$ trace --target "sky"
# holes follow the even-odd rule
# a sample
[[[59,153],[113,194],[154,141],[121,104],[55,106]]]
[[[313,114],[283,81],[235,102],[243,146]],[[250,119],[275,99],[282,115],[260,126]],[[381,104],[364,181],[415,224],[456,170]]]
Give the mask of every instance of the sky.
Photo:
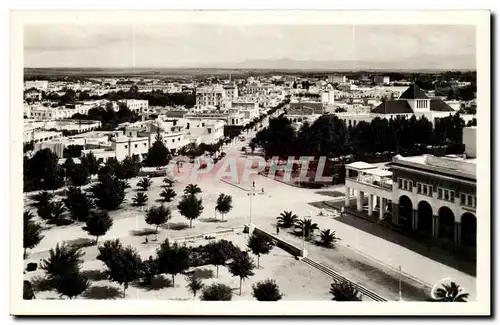
[[[457,69],[475,68],[476,39],[474,26],[442,25],[280,25],[213,25],[185,24],[140,25],[124,24],[88,25],[66,24],[31,24],[24,27],[24,67],[143,67],[207,67],[211,65],[229,65],[252,60],[342,61],[356,60],[361,61],[402,62],[410,68],[417,59],[420,66],[433,68],[437,59],[450,63]]]

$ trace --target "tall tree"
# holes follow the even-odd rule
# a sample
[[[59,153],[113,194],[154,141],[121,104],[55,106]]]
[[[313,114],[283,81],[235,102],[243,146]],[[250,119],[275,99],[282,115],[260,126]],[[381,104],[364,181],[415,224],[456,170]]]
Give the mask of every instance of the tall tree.
[[[140,170],[141,162],[140,164],[139,158],[136,154],[132,157],[128,156],[121,162],[121,178],[128,179],[132,178],[137,176]]]
[[[239,255],[242,251],[236,246],[227,240],[221,239],[218,241],[214,241],[210,242],[205,246],[205,250],[207,257],[208,262],[216,267],[216,276],[218,279],[218,274],[219,266],[223,266],[226,265],[226,262],[235,256]]]
[[[48,258],[43,260],[41,264],[41,269],[45,271],[50,279],[54,279],[59,276],[63,276],[70,273],[74,273],[79,271],[82,263],[83,263],[83,257],[85,253],[81,251],[81,249],[70,246],[66,244],[61,245],[57,244],[55,249],[50,249]]]
[[[86,221],[91,211],[94,207],[93,203],[86,194],[82,192],[80,188],[74,187],[69,187],[65,192],[65,197],[63,201],[70,214],[72,218],[78,221]]]
[[[176,275],[188,269],[189,267],[190,254],[190,250],[187,246],[183,245],[182,246],[175,242],[172,245],[167,238],[160,246],[157,251],[157,256],[158,266],[159,272],[163,273],[167,273],[172,275],[172,281],[175,286],[175,275]]]
[[[84,292],[90,285],[88,279],[79,272],[74,272],[65,274],[54,279],[53,283],[56,290],[60,295],[68,296],[70,300]]]
[[[87,184],[89,180],[90,176],[90,175],[86,167],[80,164],[76,164],[71,170],[69,174],[66,174],[69,178],[72,185],[77,186],[82,186]]]
[[[307,219],[305,218],[296,222],[296,226],[300,231],[300,232],[306,239],[311,237],[310,236],[314,233],[314,231],[319,229],[317,223],[313,223],[311,219]]]
[[[247,243],[247,247],[253,252],[253,254],[257,255],[258,259],[257,268],[259,268],[259,263],[261,253],[262,254],[268,254],[271,250],[273,247],[273,245],[271,241],[268,237],[255,233],[253,233],[249,238]]]
[[[204,209],[201,198],[199,199],[193,195],[184,195],[177,207],[181,215],[190,221],[190,227],[192,227],[192,221],[196,219],[200,216]]]
[[[108,240],[104,242],[101,246],[98,246],[98,249],[99,253],[96,259],[101,261],[105,263],[105,264],[116,255],[120,253],[124,248],[119,239],[114,239],[116,240]]]
[[[228,264],[228,268],[230,272],[233,276],[238,276],[240,279],[240,284],[239,293],[241,296],[242,280],[254,275],[253,269],[255,268],[253,261],[250,257],[247,252],[243,252],[233,257],[233,260]]]
[[[91,214],[87,220],[84,229],[89,235],[97,237],[95,242],[97,246],[99,236],[104,236],[113,225],[113,220],[109,215],[107,211],[104,210],[100,211],[92,211]]]
[[[116,177],[110,176],[106,176],[99,182],[95,184],[91,187],[91,192],[96,200],[95,202],[98,207],[105,210],[116,210],[121,204],[125,198],[125,191],[126,183]]]
[[[166,188],[160,193],[160,197],[162,197],[162,201],[165,202],[171,202],[176,196],[177,195],[174,189],[170,188]]]
[[[149,167],[157,167],[164,166],[168,165],[170,152],[163,142],[160,135],[149,149],[147,153],[146,157],[144,161],[144,164]]]
[[[146,214],[145,219],[146,223],[150,225],[156,225],[155,232],[158,233],[158,228],[159,226],[165,224],[172,217],[171,210],[169,207],[165,207],[164,205],[160,205],[158,206],[154,206],[150,208],[149,209]]]
[[[231,211],[232,207],[232,196],[221,193],[217,199],[215,208],[221,215],[222,216],[222,220],[224,220],[224,215]]]
[[[81,163],[88,171],[90,175],[94,175],[97,174],[99,167],[99,163],[96,158],[94,154],[91,152],[89,152],[81,158]]]
[[[126,247],[127,248],[122,248],[119,252],[109,259],[107,260],[106,265],[108,269],[107,271],[109,275],[111,280],[123,285],[124,287],[123,296],[125,297],[128,286],[130,282],[137,280],[140,276],[140,274],[142,263],[140,256],[135,249],[130,246]]]

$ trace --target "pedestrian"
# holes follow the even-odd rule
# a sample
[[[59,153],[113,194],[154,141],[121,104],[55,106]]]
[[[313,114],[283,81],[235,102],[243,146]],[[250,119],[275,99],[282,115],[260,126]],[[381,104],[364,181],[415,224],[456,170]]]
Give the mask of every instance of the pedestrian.
[[[148,242],[148,238],[146,236],[145,241],[146,245]]]
[[[253,181],[253,187],[255,190],[255,181]]]
[[[341,208],[341,216],[343,216],[345,211],[345,209],[343,205]]]
[[[279,236],[279,225],[277,225],[276,232]]]
[[[262,193],[264,193],[264,188],[262,188]]]

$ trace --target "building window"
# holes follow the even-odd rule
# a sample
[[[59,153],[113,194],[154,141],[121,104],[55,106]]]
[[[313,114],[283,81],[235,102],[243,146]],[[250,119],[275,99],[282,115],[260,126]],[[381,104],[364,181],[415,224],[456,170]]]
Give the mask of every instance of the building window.
[[[443,190],[440,188],[438,188],[438,199],[442,199],[443,195]]]
[[[147,146],[146,142],[145,144],[144,142],[144,146]]]
[[[422,185],[421,183],[417,183],[417,193],[420,194],[422,193]]]
[[[127,149],[129,147],[126,145],[124,145],[124,148]]]
[[[138,148],[138,144],[135,144],[134,147],[137,148]]]
[[[466,195],[463,193],[461,193],[460,198],[460,204],[462,205],[466,205]]]

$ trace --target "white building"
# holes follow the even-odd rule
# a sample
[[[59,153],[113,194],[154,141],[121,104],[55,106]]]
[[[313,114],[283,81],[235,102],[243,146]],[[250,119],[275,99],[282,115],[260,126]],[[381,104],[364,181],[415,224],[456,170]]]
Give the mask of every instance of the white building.
[[[220,85],[211,86],[201,87],[196,89],[196,106],[216,106],[220,107],[222,104],[223,98],[225,94],[224,88]]]
[[[24,84],[24,89],[29,89],[34,88],[40,90],[47,90],[49,82],[45,80],[37,80],[33,81],[26,81]]]
[[[377,84],[389,85],[390,83],[390,77],[388,76],[380,76],[378,75],[374,77],[374,82]]]
[[[332,83],[342,84],[347,82],[347,77],[342,75],[329,75],[328,78],[328,82],[334,84]]]
[[[148,100],[127,99],[126,99],[124,100],[120,100],[117,102],[124,104],[133,112],[140,114],[144,111],[142,110],[147,110],[148,106]]]

